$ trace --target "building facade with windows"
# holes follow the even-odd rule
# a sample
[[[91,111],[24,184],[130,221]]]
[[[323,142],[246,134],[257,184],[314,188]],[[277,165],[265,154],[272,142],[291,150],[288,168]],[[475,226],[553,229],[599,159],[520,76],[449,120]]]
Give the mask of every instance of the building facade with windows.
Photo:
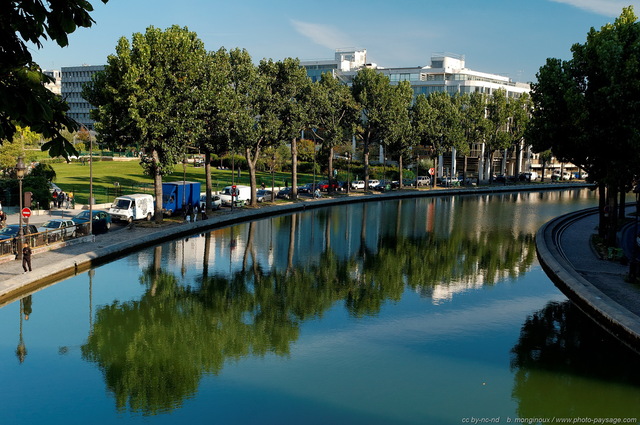
[[[410,67],[383,67],[367,62],[367,49],[337,49],[333,59],[301,61],[301,66],[305,68],[312,81],[318,81],[323,73],[329,72],[336,78],[350,86],[354,77],[361,68],[372,68],[387,76],[393,85],[401,81],[408,81],[413,89],[414,97],[423,94],[427,96],[435,92],[445,92],[451,94],[479,93],[490,95],[500,89],[504,90],[509,98],[516,98],[532,90],[529,84],[512,81],[509,77],[470,69],[466,67],[464,56],[450,53],[437,53],[432,55],[429,65]],[[471,153],[466,158],[458,157],[455,150],[439,159],[439,175],[459,176],[462,172],[458,164],[465,162],[471,175],[482,180],[489,179],[489,171],[499,174],[515,175],[519,172],[532,171],[542,172],[542,166],[537,155],[533,154],[528,147],[523,144],[516,149],[492,153],[486,152],[484,144],[472,145]],[[560,168],[569,170],[575,173],[580,171],[571,164],[556,163],[546,164],[545,175],[549,177]],[[384,147],[379,146],[379,161],[383,163]],[[355,139],[351,151],[356,152]],[[491,160],[491,168],[487,166]]]
[[[45,87],[55,94],[61,95],[61,70],[43,70],[42,73],[53,79],[53,82],[48,83],[44,84]]]
[[[68,115],[88,129],[93,129],[94,121],[89,117],[89,112],[92,107],[82,96],[82,88],[84,84],[91,81],[93,74],[104,70],[104,65],[82,65],[84,66],[66,67],[61,67],[61,94],[64,100],[68,103],[69,107]]]

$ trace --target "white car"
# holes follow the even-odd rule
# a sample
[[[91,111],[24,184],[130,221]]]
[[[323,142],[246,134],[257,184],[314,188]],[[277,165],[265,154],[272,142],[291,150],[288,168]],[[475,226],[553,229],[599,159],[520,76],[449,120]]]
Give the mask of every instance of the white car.
[[[221,199],[219,195],[216,195],[212,194],[211,196],[212,210],[216,210],[221,208]],[[201,192],[200,197],[199,206],[201,211],[205,209],[206,207],[206,192]]]
[[[418,176],[415,181],[417,186],[426,186],[430,185],[431,180],[430,177],[426,176]]]
[[[72,220],[68,219],[51,219],[38,228],[38,232],[46,234],[49,239],[61,239],[74,238],[76,235],[76,224]]]
[[[364,184],[366,183],[362,180],[358,180],[356,181],[352,181],[350,185],[352,189],[364,189]]]

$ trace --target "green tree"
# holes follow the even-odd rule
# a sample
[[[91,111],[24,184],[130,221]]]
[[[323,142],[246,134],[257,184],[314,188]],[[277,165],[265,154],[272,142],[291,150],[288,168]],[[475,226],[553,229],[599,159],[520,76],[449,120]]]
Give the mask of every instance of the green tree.
[[[286,58],[282,61],[278,61],[275,68],[276,74],[273,89],[279,98],[278,103],[280,107],[279,118],[282,124],[281,133],[283,138],[291,143],[292,170],[291,168],[292,186],[291,199],[297,199],[297,174],[298,152],[298,141],[304,129],[308,126],[309,118],[310,88],[311,82],[306,73],[305,69],[301,67],[298,59]]]
[[[353,97],[360,106],[361,112],[357,124],[357,129],[363,143],[364,175],[365,187],[368,191],[369,175],[369,162],[370,146],[373,144],[383,144],[389,134],[389,121],[394,118],[389,115],[391,90],[390,82],[388,77],[371,68],[366,68],[359,71],[353,79],[352,89]]]
[[[249,170],[251,191],[251,206],[257,206],[256,187],[256,165],[262,151],[265,147],[277,144],[281,140],[280,131],[282,123],[279,118],[279,108],[278,95],[274,91],[276,64],[270,60],[262,60],[258,67],[254,66],[248,52],[243,49],[232,49],[230,53],[231,78],[230,83],[232,91],[229,111],[227,117],[232,148],[240,150],[245,156]]]
[[[493,157],[495,152],[506,149],[510,146],[511,142],[508,130],[510,111],[507,95],[505,89],[499,89],[494,91],[488,99],[487,108],[487,114],[490,127],[486,141],[487,151],[487,164],[490,182],[493,182]]]
[[[391,103],[391,108],[390,113],[394,118],[389,129],[390,133],[388,138],[389,142],[390,153],[394,156],[398,158],[399,168],[399,186],[403,187],[403,160],[410,152],[414,145],[414,141],[411,123],[410,110],[413,98],[413,91],[408,81],[403,81],[392,88]]]
[[[197,35],[186,28],[173,26],[164,31],[153,27],[147,28],[145,34],[134,33],[131,44],[124,36],[119,40],[115,55],[110,55],[105,70],[97,75],[85,92],[89,101],[98,108],[94,116],[99,122],[97,126],[102,138],[113,144],[139,144],[143,153],[141,164],[147,174],[153,178],[156,199],[155,222],[162,222],[162,176],[173,172],[174,165],[183,159],[187,146],[195,143],[202,128],[197,120],[201,106],[199,100],[200,90],[207,53]]]
[[[447,92],[434,92],[427,98],[422,95],[417,98],[412,109],[412,119],[415,137],[422,145],[431,147],[430,151],[434,159],[436,172],[432,181],[435,186],[438,170],[437,158],[454,147],[465,151],[465,141],[460,108]]]
[[[209,54],[206,59],[207,61],[202,69],[203,77],[200,87],[199,115],[195,125],[201,125],[203,130],[199,131],[200,136],[197,140],[197,146],[205,155],[206,201],[206,210],[210,211],[212,206],[211,199],[212,188],[211,169],[212,154],[221,154],[228,150],[230,145],[227,116],[230,102],[231,89],[229,85],[231,68],[229,54],[223,47],[217,51]]]
[[[349,88],[329,73],[324,73],[318,82],[314,83],[312,87],[311,123],[314,134],[321,142],[323,147],[328,153],[328,172],[329,180],[333,180],[333,149],[344,143],[350,138],[354,124],[357,118],[358,107]],[[333,191],[331,183],[328,190]]]
[[[591,27],[584,44],[574,44],[571,49],[573,55],[571,60],[565,61],[550,58],[537,74],[537,83],[533,84],[531,96],[535,108],[526,137],[539,153],[550,148],[560,161],[573,163],[588,172],[591,179],[598,182],[600,194],[600,235],[608,237],[609,243],[614,243],[617,224],[617,193],[623,192],[638,172],[640,149],[638,125],[640,121],[640,85],[637,80],[640,69],[640,26],[632,7],[626,7],[614,23],[605,25],[598,31]],[[609,218],[605,217],[605,209],[611,211]]]
[[[510,119],[508,131],[512,146],[514,147],[516,158],[520,158],[520,153],[524,146],[524,136],[532,114],[532,104],[530,95],[528,93],[524,93],[516,98],[510,98],[509,102],[510,114]],[[515,175],[518,176],[520,173],[520,162],[518,159],[516,163]]]
[[[62,98],[44,87],[44,83],[52,81],[32,59],[28,44],[33,44],[38,48],[42,48],[42,40],[50,39],[62,47],[68,45],[68,34],[72,33],[79,27],[89,28],[94,22],[89,13],[93,11],[92,5],[86,0],[68,0],[43,2],[34,0],[20,0],[4,3],[0,15],[0,91],[0,142],[12,140],[18,126],[27,126],[50,141],[41,146],[43,150],[48,150],[51,156],[66,156],[76,153],[74,147],[59,133],[66,128],[75,128],[76,123],[65,114],[69,108]],[[105,4],[109,0],[102,0]]]

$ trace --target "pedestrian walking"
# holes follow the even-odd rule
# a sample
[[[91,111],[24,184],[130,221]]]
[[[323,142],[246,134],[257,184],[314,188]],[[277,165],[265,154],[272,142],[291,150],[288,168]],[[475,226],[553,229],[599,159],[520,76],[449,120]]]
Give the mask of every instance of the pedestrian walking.
[[[32,251],[28,243],[24,243],[22,250],[22,255],[23,257],[22,262],[22,266],[25,274],[28,270],[30,272],[32,271],[31,260]]]

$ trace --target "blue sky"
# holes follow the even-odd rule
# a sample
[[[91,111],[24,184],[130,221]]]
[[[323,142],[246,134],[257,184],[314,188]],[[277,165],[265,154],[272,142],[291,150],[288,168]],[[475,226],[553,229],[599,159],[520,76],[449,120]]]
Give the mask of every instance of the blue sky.
[[[99,0],[90,0],[95,9],[92,15],[96,23],[92,28],[79,30],[70,37],[70,46],[63,48],[47,42],[41,50],[33,49],[33,58],[45,69],[58,69],[64,66],[105,64],[108,55],[113,53],[118,39],[123,36],[131,39],[132,34],[153,26],[164,29],[174,24],[187,27],[198,34],[208,50],[239,47],[247,49],[256,62],[263,58],[282,59],[286,57],[296,57],[302,60],[332,58],[336,48],[367,48],[368,61],[387,67],[428,65],[432,53],[449,52],[466,56],[466,67],[474,70],[507,75],[516,81],[535,81],[535,74],[548,57],[569,59],[571,44],[584,42],[588,31],[614,21],[625,6],[634,5],[635,14],[640,14],[640,1],[598,0],[357,0],[326,0],[313,2],[302,0],[243,0],[235,1],[193,0],[111,0],[105,5]]]

